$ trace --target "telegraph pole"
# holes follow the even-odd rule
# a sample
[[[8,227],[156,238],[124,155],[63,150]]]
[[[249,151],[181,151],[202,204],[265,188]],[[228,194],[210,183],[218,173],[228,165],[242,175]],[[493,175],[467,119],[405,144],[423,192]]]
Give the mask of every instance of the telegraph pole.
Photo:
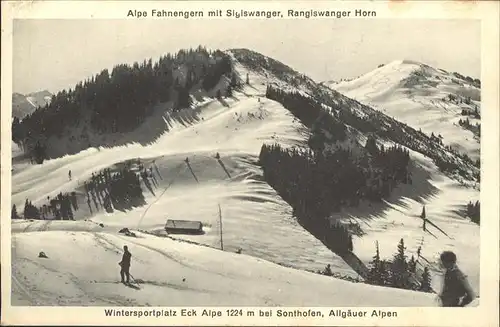
[[[220,204],[218,204],[219,215],[220,229],[220,238],[221,250],[223,250],[223,231],[221,210]]]

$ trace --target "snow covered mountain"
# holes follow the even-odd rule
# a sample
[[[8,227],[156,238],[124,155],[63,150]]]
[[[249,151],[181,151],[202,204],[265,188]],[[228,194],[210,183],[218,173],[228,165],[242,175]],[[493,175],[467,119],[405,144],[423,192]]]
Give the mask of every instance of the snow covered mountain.
[[[372,71],[352,80],[337,82],[326,82],[325,84],[343,94],[381,111],[388,115],[417,129],[421,129],[426,134],[441,137],[444,144],[449,145],[461,152],[476,160],[480,157],[480,124],[481,102],[481,86],[479,80],[464,76],[458,73],[453,73],[421,63],[409,60],[397,60],[381,66]]]
[[[153,108],[149,117],[130,133],[100,134],[91,135],[93,147],[75,141],[74,136],[89,128],[82,123],[69,129],[70,133],[49,139],[51,147],[65,150],[61,154],[36,166],[13,158],[12,200],[21,215],[26,199],[38,208],[58,194],[75,192],[76,200],[75,221],[14,219],[12,223],[12,300],[14,305],[258,305],[435,306],[434,295],[355,283],[312,273],[330,264],[333,273],[345,279],[361,279],[357,265],[369,265],[375,250],[375,241],[379,242],[381,258],[391,258],[400,238],[404,237],[408,256],[414,255],[421,246],[423,263],[431,268],[433,289],[440,290],[439,252],[450,248],[458,254],[460,267],[467,273],[475,290],[479,293],[479,227],[463,216],[466,202],[479,199],[477,167],[434,140],[406,125],[314,81],[279,62],[249,50],[237,49],[226,52],[240,81],[249,80],[229,95],[215,96],[228,86],[223,77],[210,92],[195,91],[190,109],[172,110],[173,102],[160,103]],[[284,147],[308,147],[312,130],[281,103],[266,96],[268,86],[300,94],[315,100],[346,128],[346,139],[342,141],[332,139],[335,130],[325,131],[327,150],[347,148],[361,156],[369,135],[381,145],[399,144],[410,152],[413,184],[398,185],[389,197],[378,203],[363,202],[357,207],[345,207],[329,219],[357,226],[360,231],[354,238],[354,253],[362,263],[355,263],[335,253],[298,223],[291,206],[266,181],[259,159],[262,144],[278,143]],[[145,204],[128,209],[107,211],[86,197],[86,184],[94,173],[108,168],[116,172],[128,165],[136,166],[138,158],[145,167],[157,166],[157,181],[150,189],[142,182]],[[140,291],[117,285],[119,278],[117,264],[124,244],[128,244],[133,255],[131,272],[140,283]],[[204,232],[200,235],[165,235],[164,228],[167,219],[201,220]],[[429,218],[438,229],[430,227],[424,232],[419,214],[425,203]],[[124,226],[134,232],[135,237],[118,233]],[[37,258],[39,251],[45,252],[49,258]],[[222,233],[224,252],[220,250]]]
[[[42,91],[36,92],[25,95],[18,93],[13,93],[12,98],[12,116],[21,119],[34,111],[39,107],[42,107],[50,103],[52,95],[49,91],[46,90]]]

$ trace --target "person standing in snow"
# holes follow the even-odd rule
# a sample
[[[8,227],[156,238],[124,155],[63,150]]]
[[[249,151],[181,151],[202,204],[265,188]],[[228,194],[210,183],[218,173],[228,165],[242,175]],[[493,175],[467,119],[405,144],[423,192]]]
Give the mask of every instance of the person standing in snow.
[[[73,179],[72,178],[72,174],[70,169],[68,175],[69,176],[69,180]]]
[[[129,283],[130,281],[130,275],[129,270],[130,268],[131,254],[128,250],[128,246],[124,245],[124,253],[122,257],[122,261],[118,263],[121,267],[120,276],[121,274],[121,282],[123,283]],[[125,282],[124,278],[126,275],[126,282]]]
[[[440,257],[442,265],[446,269],[444,277],[442,293],[439,296],[443,307],[463,307],[472,302],[475,297],[475,295],[465,275],[459,269],[456,264],[457,259],[455,253],[448,251],[444,251]]]
[[[332,276],[333,274],[331,270],[331,266],[332,265],[328,264],[327,265],[323,271],[322,274],[328,276]]]

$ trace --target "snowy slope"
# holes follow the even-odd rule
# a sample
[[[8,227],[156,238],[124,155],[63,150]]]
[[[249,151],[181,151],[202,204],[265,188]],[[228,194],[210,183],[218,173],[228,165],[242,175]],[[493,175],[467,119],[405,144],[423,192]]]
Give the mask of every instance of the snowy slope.
[[[37,206],[46,202],[46,197],[76,189],[80,192],[79,205],[82,209],[76,212],[77,219],[91,218],[93,222],[102,223],[113,233],[124,227],[155,231],[162,229],[167,219],[201,220],[205,225],[206,235],[183,237],[213,247],[220,247],[220,228],[218,224],[218,203],[222,208],[225,251],[235,251],[241,248],[243,253],[297,268],[315,270],[322,269],[329,263],[337,273],[354,277],[358,276],[347,264],[301,227],[291,215],[292,209],[267,184],[261,181],[261,169],[254,164],[262,143],[275,140],[290,145],[302,144],[308,134],[306,129],[299,123],[280,105],[263,97],[260,101],[252,94],[262,94],[263,90],[248,89],[243,91],[247,94],[235,93],[235,99],[225,99],[225,106],[216,100],[211,100],[200,105],[193,114],[188,115],[186,110],[175,116],[165,115],[169,130],[153,144],[145,147],[138,144],[99,150],[89,149],[74,155],[47,161],[42,165],[28,167],[23,170],[14,170],[12,186],[12,201],[21,211],[26,197]],[[93,172],[139,156],[146,165],[155,158],[163,179],[153,195],[144,188],[148,205],[125,213],[118,211],[112,214],[98,212],[91,215],[82,193],[81,181],[88,179]],[[66,229],[68,224],[37,222],[30,224],[13,222],[13,232]],[[228,177],[222,168],[213,157],[217,151],[221,154],[222,161],[232,177]],[[200,184],[196,183],[183,161],[187,156]],[[76,222],[81,230],[88,230],[96,225]],[[70,168],[74,177],[71,182],[67,178]],[[181,119],[193,123],[180,124]],[[174,178],[174,183],[162,194]]]
[[[396,188],[390,198],[386,200],[384,204],[365,204],[355,209],[344,209],[340,214],[336,214],[331,218],[358,224],[363,232],[362,236],[354,238],[354,251],[362,261],[367,264],[372,261],[375,253],[375,245],[378,241],[381,258],[390,260],[396,252],[398,243],[402,237],[405,243],[408,260],[412,255],[417,259],[417,250],[420,245],[422,259],[418,260],[419,264],[429,266],[432,277],[432,286],[434,290],[441,291],[443,277],[439,261],[439,254],[445,250],[451,250],[457,254],[459,267],[468,277],[470,283],[478,296],[480,289],[480,259],[479,255],[480,243],[480,227],[464,217],[462,210],[469,201],[479,199],[479,191],[461,186],[456,182],[442,175],[429,159],[414,151],[410,151],[412,162],[411,171],[414,182],[410,185],[401,184]],[[423,223],[420,215],[424,204],[426,208],[426,217],[439,228],[426,224],[427,231],[423,231]]]
[[[203,304],[372,305],[409,306],[436,305],[431,295],[352,283],[277,266],[271,262],[306,270],[319,270],[330,264],[334,272],[353,277],[358,276],[350,266],[302,228],[292,216],[292,210],[263,179],[256,161],[262,144],[276,142],[285,146],[304,145],[309,134],[306,128],[278,103],[265,98],[267,83],[310,94],[310,83],[292,85],[291,79],[277,78],[270,70],[251,68],[236,62],[236,69],[243,80],[247,73],[252,83],[232,97],[217,101],[198,94],[195,108],[173,114],[165,103],[133,134],[122,136],[126,145],[108,148],[91,148],[34,166],[15,160],[12,181],[12,201],[21,213],[26,198],[39,206],[59,192],[77,191],[80,210],[76,212],[76,221],[13,221],[13,286],[15,303],[74,305],[111,304],[124,305],[127,298],[136,305]],[[392,256],[400,237],[416,240],[422,235],[417,217],[422,203],[427,204],[429,218],[448,232],[456,240],[448,241],[433,231],[439,239],[431,240],[425,235],[423,254],[427,260],[435,263],[436,255],[444,246],[456,250],[465,272],[474,278],[473,287],[478,290],[478,226],[469,223],[453,210],[479,196],[478,191],[458,187],[458,183],[443,176],[428,158],[414,152],[415,172],[420,172],[424,189],[400,189],[398,197],[380,209],[343,213],[342,220],[350,216],[360,224],[366,234],[355,238],[354,251],[366,264],[374,253],[374,241],[379,240],[383,257]],[[153,193],[143,187],[147,205],[127,212],[90,212],[83,194],[83,183],[92,173],[139,157],[146,167],[155,159],[162,177]],[[204,226],[204,235],[174,237],[199,244],[189,244],[141,233],[139,238],[129,238],[117,233],[123,227],[155,233],[161,231],[167,219],[200,220]],[[147,282],[142,293],[111,283],[117,280],[118,249],[126,243],[141,261],[133,262],[132,273]],[[224,249],[227,253],[201,246],[220,248],[219,204],[222,210]],[[152,131],[160,136],[146,146],[143,142],[129,143]],[[65,278],[65,286],[56,290],[42,279]],[[160,296],[164,291],[163,286],[180,293],[170,297]],[[45,251],[50,259],[36,259],[38,251]],[[354,105],[353,110],[365,116],[367,109]],[[229,176],[213,156],[218,152]],[[340,96],[333,101],[349,105],[351,101]],[[364,300],[366,293],[375,294],[376,302]],[[199,184],[183,161],[187,157]],[[28,280],[34,269],[41,280]],[[414,252],[416,245],[408,240],[408,250]],[[181,276],[195,285],[183,286]],[[68,170],[72,170],[73,180],[68,180]],[[240,248],[243,255],[234,254]],[[87,267],[106,267],[101,270]],[[220,276],[229,275],[229,281]]]
[[[283,306],[435,306],[434,295],[352,283],[333,278],[279,266],[263,260],[245,255],[240,255],[139,233],[136,239],[104,233],[68,231],[64,232],[38,232],[17,234],[13,235],[13,255],[16,259],[13,263],[12,275],[13,305],[38,305],[77,306],[82,305],[133,306]],[[132,256],[131,273],[139,283],[140,290],[118,284],[119,276],[118,262],[121,258],[121,247],[128,243]],[[38,258],[38,249],[42,249],[49,258]],[[373,303],[372,298],[377,298],[377,303]]]
[[[441,134],[444,144],[450,145],[462,153],[466,153],[474,160],[479,158],[480,145],[478,137],[471,131],[465,129],[458,124],[460,119],[465,120],[466,117],[461,115],[462,108],[474,112],[476,105],[479,113],[481,109],[480,96],[480,89],[477,84],[440,69],[436,69],[424,64],[408,60],[400,60],[389,63],[355,79],[338,83],[332,82],[325,84],[335,90],[362,103],[377,109],[396,119],[424,132],[429,135],[433,133],[437,136]],[[471,103],[449,101],[449,93],[463,100],[470,96]],[[481,123],[479,119],[469,117],[471,124]]]
[[[370,262],[375,252],[375,241],[379,242],[382,258],[391,259],[396,251],[396,245],[402,237],[406,243],[408,256],[416,255],[417,248],[421,245],[423,258],[419,261],[431,267],[433,276],[432,285],[437,292],[441,290],[442,272],[439,266],[439,254],[444,250],[452,250],[457,254],[459,267],[467,274],[474,290],[479,294],[479,256],[480,242],[479,233],[480,227],[466,218],[464,213],[466,202],[480,200],[479,188],[477,184],[464,183],[463,178],[450,178],[441,172],[432,160],[420,152],[407,148],[410,152],[412,163],[410,170],[414,181],[412,185],[400,185],[383,205],[378,206],[374,204],[366,205],[356,209],[345,209],[338,215],[333,215],[332,220],[354,221],[363,234],[355,237],[354,252],[366,265]],[[347,108],[358,116],[377,122],[374,126],[381,123],[384,129],[400,130],[404,133],[410,132],[408,127],[378,113],[372,109],[327,89],[280,63],[272,63],[270,58],[260,58],[258,54],[242,51],[237,58],[254,57],[246,60],[253,69],[258,61],[264,67],[275,67],[274,71],[281,73],[280,89],[290,88],[301,93],[305,93],[327,101],[330,106]],[[436,148],[413,131],[411,136],[420,138],[418,150],[434,154],[437,149],[445,158],[453,154],[442,148]],[[426,233],[422,228],[422,221],[419,217],[423,205],[427,205],[427,219],[446,232],[447,236],[428,224]],[[351,131],[347,144],[355,139],[359,145],[365,145],[366,135]],[[468,93],[462,90],[464,95],[475,99],[475,86],[471,86],[472,92]],[[417,62],[393,62],[393,64],[417,65]],[[378,141],[386,146],[394,145],[394,142]],[[457,141],[465,130],[455,130],[458,134]],[[429,71],[438,72],[433,68],[425,66]],[[288,86],[284,86],[283,80],[289,81]],[[344,147],[338,141],[335,147]],[[349,144],[349,148],[356,150],[355,146]],[[411,122],[407,125],[415,127]],[[392,93],[387,89],[387,95]],[[474,145],[479,149],[479,143]],[[347,125],[349,130],[353,129]]]

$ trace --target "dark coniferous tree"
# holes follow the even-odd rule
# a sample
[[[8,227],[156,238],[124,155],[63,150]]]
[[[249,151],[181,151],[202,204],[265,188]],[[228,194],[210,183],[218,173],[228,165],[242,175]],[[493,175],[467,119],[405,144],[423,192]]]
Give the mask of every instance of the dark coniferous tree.
[[[19,217],[17,211],[16,205],[14,204],[11,211],[11,219],[18,219]]]
[[[393,259],[391,267],[391,283],[394,287],[401,288],[409,288],[409,281],[408,264],[406,260],[404,240],[402,238],[398,245],[398,249],[396,254]]]
[[[370,135],[367,140],[365,147],[368,152],[369,153],[373,156],[377,156],[379,153],[379,149],[376,143],[376,141],[374,137]]]
[[[369,274],[368,279],[371,284],[379,285],[383,285],[384,281],[382,280],[382,276],[381,271],[383,267],[381,262],[379,250],[379,244],[377,240],[376,245],[376,253],[373,258],[373,259],[370,263],[371,267],[369,271]]]
[[[432,292],[431,283],[431,278],[430,273],[428,267],[425,267],[422,275],[420,288],[418,289],[424,292]]]
[[[408,263],[408,269],[411,273],[415,273],[416,271],[416,262],[414,257],[413,254],[409,262]]]
[[[476,203],[470,202],[467,205],[466,212],[468,217],[474,222],[479,225],[480,223],[480,202],[478,201],[474,202]]]

